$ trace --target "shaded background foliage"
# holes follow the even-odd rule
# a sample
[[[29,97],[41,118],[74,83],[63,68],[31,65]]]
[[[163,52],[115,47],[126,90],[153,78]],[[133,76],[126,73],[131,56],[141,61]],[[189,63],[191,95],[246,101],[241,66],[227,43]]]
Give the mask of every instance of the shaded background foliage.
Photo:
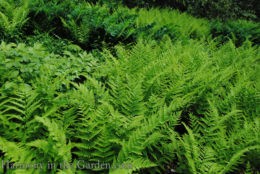
[[[28,42],[33,41],[32,38],[40,38],[41,33],[48,33],[50,38],[63,39],[65,43],[69,41],[75,44],[86,50],[100,49],[104,46],[109,47],[113,46],[119,43],[131,44],[135,43],[138,37],[148,35],[156,40],[160,40],[166,35],[170,36],[173,40],[178,38],[181,32],[183,26],[178,22],[174,24],[177,19],[171,19],[167,17],[168,21],[173,21],[173,26],[172,24],[161,26],[156,19],[152,19],[150,23],[143,25],[138,24],[138,16],[141,16],[145,9],[129,9],[120,5],[124,5],[134,7],[147,7],[147,9],[152,11],[151,7],[159,7],[176,8],[182,11],[186,11],[196,16],[207,17],[212,19],[209,23],[210,33],[206,32],[202,35],[196,29],[190,33],[186,33],[189,38],[198,38],[211,36],[224,43],[231,38],[237,46],[241,46],[244,41],[249,40],[255,44],[259,44],[259,23],[242,20],[232,20],[239,18],[257,20],[257,9],[260,4],[255,1],[250,2],[240,1],[195,1],[128,1],[85,1],[81,0],[69,1],[60,1],[56,0],[48,1],[41,0],[33,1],[26,0],[22,1],[14,1],[10,0],[0,5],[3,14],[0,23],[0,35],[3,40],[17,42],[27,40]],[[242,15],[241,13],[248,13],[247,17]],[[249,10],[242,10],[242,7]],[[157,16],[158,20],[162,16]],[[150,18],[147,14],[146,18]]]
[[[218,18],[222,20],[230,19],[230,18],[234,19],[241,18],[248,19],[259,20],[259,13],[260,5],[259,1],[255,0],[220,0],[216,1],[206,0],[132,0],[134,1],[126,0],[113,0],[114,4],[123,4],[129,7],[148,7],[146,8],[155,7],[168,7],[182,11],[186,11],[196,16],[210,18],[210,19],[214,18]],[[100,0],[97,2],[105,3],[109,3],[112,1]],[[96,2],[98,1],[89,1],[92,2]]]
[[[214,19],[209,22],[210,33],[203,34],[206,38],[210,35],[217,38],[224,43],[231,38],[238,46],[248,39],[255,44],[259,44],[259,23],[240,20],[232,21],[237,18],[257,20],[257,11],[259,5],[258,1],[218,1],[148,1],[107,1],[103,0],[99,1],[85,1],[81,0],[69,1],[60,1],[56,0],[48,1],[41,0],[33,1],[14,1],[10,0],[5,3],[1,3],[0,7],[3,14],[0,23],[0,35],[3,40],[17,42],[26,40],[29,42],[33,40],[29,38],[40,38],[41,33],[48,33],[51,38],[62,39],[66,42],[69,41],[79,45],[85,50],[100,49],[104,46],[110,47],[119,43],[131,44],[136,42],[137,38],[141,35],[146,35],[151,31],[151,37],[157,40],[161,40],[164,35],[169,35],[173,40],[179,37],[182,25],[166,25],[158,27],[158,21],[154,20],[146,25],[138,25],[138,15],[140,16],[143,10],[139,14],[138,9],[131,9],[120,7],[123,5],[134,7],[146,7],[149,9],[152,7],[164,7],[178,9],[182,11],[186,11],[196,16],[206,17]],[[189,34],[191,38],[200,38],[202,35],[195,31]],[[174,21],[175,19],[167,19]]]

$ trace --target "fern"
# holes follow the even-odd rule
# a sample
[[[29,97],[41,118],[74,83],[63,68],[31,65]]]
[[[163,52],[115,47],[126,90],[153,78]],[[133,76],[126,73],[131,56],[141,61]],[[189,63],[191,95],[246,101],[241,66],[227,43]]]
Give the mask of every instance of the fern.
[[[10,131],[16,132],[16,137],[12,137],[18,139],[23,142],[27,141],[29,139],[27,138],[32,138],[33,132],[34,132],[32,128],[32,127],[36,125],[33,123],[34,116],[39,113],[40,110],[41,112],[41,106],[40,102],[41,102],[38,97],[38,94],[34,91],[28,86],[24,85],[22,85],[21,87],[20,85],[20,90],[16,92],[13,96],[2,96],[1,103],[1,114],[3,121],[2,126]]]
[[[20,34],[20,31],[21,29],[27,21],[28,20],[29,6],[29,0],[24,0],[21,6],[17,6],[17,4],[13,1],[1,0],[0,6],[1,10],[0,15],[0,28],[2,28],[4,32],[3,34],[8,36],[9,37],[13,37],[17,34]]]
[[[0,43],[0,160],[13,163],[38,163],[46,165],[41,171],[34,168],[12,170],[0,169],[0,173],[152,173],[150,174],[171,172],[193,174],[246,173],[257,173],[259,150],[259,123],[257,103],[257,70],[259,58],[259,48],[248,42],[238,47],[231,41],[221,44],[209,35],[209,21],[198,19],[182,13],[165,9],[129,9],[119,6],[115,8],[98,4],[91,4],[81,1],[38,1],[29,5],[26,1],[7,1],[1,1],[0,25],[3,36],[11,39],[24,28],[25,22],[31,25],[26,32],[38,31],[43,35],[33,38],[28,45],[26,37],[23,43],[14,44]],[[35,38],[42,38],[45,46],[34,42]],[[45,20],[39,25],[37,18],[45,15]],[[48,168],[48,162],[57,164],[53,169]],[[64,37],[73,42],[67,46]],[[56,48],[54,41],[62,44]],[[31,18],[26,22],[29,10]],[[56,39],[49,39],[51,34]],[[46,29],[48,33],[42,34]],[[102,48],[96,50],[91,48]]]
[[[14,142],[7,141],[7,140],[1,137],[1,142],[0,140],[1,145],[0,147],[2,152],[4,152],[7,159],[13,162],[22,162],[20,163],[26,162],[30,162],[34,156],[30,152],[29,150],[24,148],[21,144],[17,144]]]
[[[142,124],[143,126],[133,131],[128,140],[123,142],[122,144],[122,148],[120,151],[116,160],[114,163],[125,163],[140,158],[140,157],[145,159],[146,154],[144,153],[146,148],[147,150],[153,146],[157,147],[156,146],[159,140],[160,139],[166,135],[163,135],[156,131],[167,122],[175,118],[170,115],[168,115],[170,110],[169,108],[164,108],[164,110],[161,110],[160,113],[159,117],[156,115],[151,116],[144,120]],[[147,167],[139,165],[141,166],[137,168],[135,168],[135,170],[139,170]],[[153,165],[152,163],[149,164]]]
[[[35,140],[30,142],[26,144],[27,145],[25,146],[37,148],[34,150],[32,149],[33,152],[38,155],[43,154],[44,156],[48,155],[46,159],[46,157],[41,159],[42,164],[45,164],[46,162],[47,161],[59,166],[62,169],[66,169],[65,166],[61,166],[65,163],[71,163],[72,159],[71,150],[72,146],[71,142],[67,142],[66,136],[64,131],[62,129],[56,122],[44,117],[36,117],[35,120],[43,124],[47,127],[49,133],[48,135],[50,139],[45,139],[47,140],[41,139]],[[51,170],[53,171],[57,170],[57,168],[56,167]],[[49,167],[46,168],[49,169]],[[69,170],[71,170],[70,167]]]

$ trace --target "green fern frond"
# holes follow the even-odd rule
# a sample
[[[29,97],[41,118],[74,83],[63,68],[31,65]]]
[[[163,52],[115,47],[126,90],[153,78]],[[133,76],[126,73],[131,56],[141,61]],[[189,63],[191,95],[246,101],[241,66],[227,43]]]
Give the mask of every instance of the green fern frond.
[[[122,111],[122,113],[128,116],[135,116],[142,115],[145,113],[145,109],[144,105],[143,98],[142,99],[143,94],[140,81],[136,84],[137,83],[132,83],[131,85],[131,80],[127,80],[130,81],[128,85],[126,86],[125,93],[126,94],[125,99],[124,98],[121,105]]]
[[[60,126],[59,124],[54,121],[51,121],[50,119],[43,117],[35,117],[35,120],[41,123],[45,126],[46,126],[49,132],[50,137],[52,137],[54,141],[58,142],[61,147],[63,145],[66,144],[66,138],[65,134],[63,130]]]
[[[136,159],[128,160],[121,164],[114,164],[112,165],[112,169],[110,169],[109,174],[131,174],[136,171],[138,171],[142,169],[156,167],[157,165],[149,160],[148,159],[138,158]],[[113,169],[114,168],[116,169]]]
[[[1,112],[3,122],[1,124],[7,129],[11,131],[17,132],[15,136],[20,140],[22,141],[26,141],[34,131],[31,128],[35,126],[33,122],[34,116],[40,114],[39,112],[42,110],[41,105],[42,107],[41,100],[36,91],[32,90],[28,85],[21,85],[19,90],[15,91],[13,95],[11,96],[1,96],[0,107],[0,114]],[[22,130],[23,134],[20,133]]]
[[[18,5],[13,2],[9,2],[5,0],[2,0],[1,2],[1,6],[4,8],[3,12],[0,12],[0,28],[3,28],[6,33],[4,34],[9,34],[11,38],[15,34],[19,34],[19,32],[22,26],[25,24],[27,20],[27,16],[29,12],[29,0],[25,0],[23,1],[21,6],[17,7],[17,6]]]
[[[39,149],[43,150],[44,153],[48,153],[49,148],[49,144],[48,141],[44,140],[37,140],[27,143],[27,146],[34,147],[38,148]]]
[[[11,142],[1,137],[0,138],[0,149],[3,153],[4,151],[4,156],[5,156],[7,160],[9,160],[13,162],[28,163],[30,163],[35,156],[26,148],[21,144],[19,142],[19,144],[15,142]]]
[[[258,145],[254,146],[251,146],[236,152],[232,157],[227,163],[227,164],[221,172],[221,173],[226,174],[224,173],[230,172],[235,170],[237,165],[241,162],[241,158],[245,155],[245,153],[250,151],[253,150],[260,149],[260,146]]]
[[[200,156],[199,151],[201,149],[199,149],[197,140],[196,140],[194,135],[191,129],[189,128],[184,124],[185,127],[188,132],[188,136],[187,136],[183,138],[182,144],[185,150],[185,154],[184,154],[186,158],[188,166],[189,166],[190,172],[196,174],[198,171],[196,164],[197,163],[200,161],[199,156]]]
[[[133,131],[130,135],[128,140],[127,141],[123,141],[122,146],[122,148],[119,153],[115,162],[113,163],[123,163],[130,160],[141,158],[145,159],[145,149],[149,149],[149,148],[154,146],[155,148],[158,143],[159,143],[160,137],[163,138],[165,136],[156,131],[159,130],[161,126],[165,125],[166,123],[172,119],[175,119],[174,116],[168,115],[168,113],[164,111],[162,111],[160,115],[153,115],[143,120],[142,127],[139,128]],[[140,169],[142,168],[141,166]]]
[[[36,147],[44,152],[47,152],[47,154],[52,153],[53,157],[55,161],[64,162],[71,162],[72,158],[71,151],[71,149],[73,145],[70,141],[68,143],[67,141],[65,132],[61,126],[56,122],[47,118],[41,117],[35,117],[35,119],[36,121],[41,123],[45,126],[46,126],[49,132],[49,134],[48,134],[52,141],[40,140],[33,141],[28,144],[28,146]]]

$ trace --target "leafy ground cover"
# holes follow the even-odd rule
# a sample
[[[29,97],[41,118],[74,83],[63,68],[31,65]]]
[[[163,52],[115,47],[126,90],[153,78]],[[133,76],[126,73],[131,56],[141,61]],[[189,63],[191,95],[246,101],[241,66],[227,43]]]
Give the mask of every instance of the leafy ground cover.
[[[162,9],[154,8],[130,8],[119,5],[102,3],[93,4],[82,1],[58,1],[0,0],[0,120],[0,173],[17,174],[28,173],[109,173],[113,174],[136,173],[218,174],[258,174],[260,165],[259,84],[259,23],[242,20],[224,22],[193,17],[188,14],[166,8]]]

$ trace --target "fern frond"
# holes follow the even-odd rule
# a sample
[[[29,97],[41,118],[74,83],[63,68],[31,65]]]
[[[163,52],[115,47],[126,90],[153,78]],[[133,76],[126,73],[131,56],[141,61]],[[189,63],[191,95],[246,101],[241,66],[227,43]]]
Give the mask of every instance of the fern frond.
[[[165,111],[161,111],[160,115],[153,115],[149,117],[144,119],[142,123],[142,127],[139,128],[132,131],[127,141],[123,141],[122,146],[122,148],[119,153],[116,160],[115,159],[114,163],[123,163],[127,161],[140,158],[144,159],[146,157],[145,150],[150,148],[154,146],[155,147],[160,148],[156,146],[159,142],[161,136],[161,140],[165,135],[163,135],[156,131],[160,130],[160,127],[164,125],[169,121],[177,118],[169,114]],[[140,165],[140,169],[142,168]],[[163,109],[166,110],[166,108]]]
[[[50,137],[54,138],[52,139],[61,144],[62,145],[66,144],[66,138],[65,134],[63,130],[60,126],[59,124],[54,121],[51,121],[50,119],[42,117],[35,117],[35,120],[41,123],[45,126],[46,126],[49,132]]]
[[[17,4],[13,3],[15,2],[10,2],[3,0],[1,2],[1,6],[3,7],[4,11],[2,12],[0,12],[0,27],[3,28],[6,33],[4,34],[9,34],[12,38],[14,34],[19,34],[20,28],[25,24],[27,20],[27,16],[29,12],[29,6],[28,8],[29,0],[25,0],[23,1],[21,6],[17,7]]]
[[[54,159],[61,162],[61,161],[70,162],[71,162],[72,158],[71,151],[72,146],[71,142],[66,143],[68,142],[67,141],[65,132],[61,126],[56,122],[47,118],[41,117],[36,117],[35,119],[36,121],[41,123],[45,126],[46,126],[49,132],[49,137],[53,140],[47,142],[44,140],[37,140],[32,142],[27,145],[32,146],[33,146],[38,148],[46,152],[53,151],[51,152],[55,154],[51,154],[54,155],[56,154],[58,156],[54,156]],[[38,144],[41,142],[43,142],[43,144]]]
[[[119,164],[114,164],[112,165],[112,169],[110,169],[109,174],[131,174],[136,171],[139,171],[140,169],[151,168],[157,166],[156,164],[147,159],[139,158],[136,159],[130,160],[123,162],[125,163]]]
[[[33,131],[32,127],[36,127],[35,126],[33,122],[34,116],[40,114],[39,112],[42,110],[41,105],[42,107],[41,100],[36,91],[32,90],[29,86],[25,85],[21,85],[19,90],[15,91],[13,95],[11,96],[2,96],[0,99],[0,114],[1,112],[3,122],[1,123],[5,127],[11,131],[17,132],[15,136],[12,138],[17,138],[22,141],[26,141],[30,136],[33,132]],[[23,134],[20,133],[23,132]]]
[[[3,153],[4,151],[4,156],[9,160],[13,162],[28,163],[30,163],[35,156],[26,148],[21,144],[17,144],[16,142],[11,142],[1,137],[0,138],[0,149]]]
[[[250,151],[253,150],[260,149],[260,146],[258,145],[254,146],[251,146],[241,150],[235,153],[224,168],[221,172],[221,173],[225,174],[225,173],[234,171],[235,170],[237,165],[241,162],[241,158],[245,155],[245,153]]]
[[[199,156],[200,156],[199,151],[201,149],[199,149],[197,140],[196,140],[194,135],[191,129],[189,128],[184,124],[185,127],[188,132],[188,136],[184,137],[182,143],[183,146],[185,150],[185,155],[187,162],[189,166],[190,172],[196,174],[198,171],[196,164],[197,163],[200,161]]]

